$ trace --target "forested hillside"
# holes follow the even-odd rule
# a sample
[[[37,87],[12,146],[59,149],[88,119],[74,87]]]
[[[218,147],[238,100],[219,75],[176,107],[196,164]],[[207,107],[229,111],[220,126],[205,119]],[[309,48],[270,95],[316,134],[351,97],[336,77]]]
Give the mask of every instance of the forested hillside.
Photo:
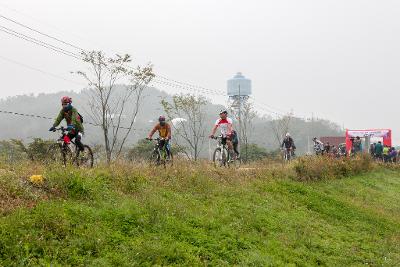
[[[53,94],[26,95],[11,97],[6,99],[0,100],[0,110],[9,111],[20,113],[38,115],[51,118],[55,117],[59,111],[60,107],[60,98],[65,95],[69,95],[73,98],[74,104],[79,110],[84,117],[86,130],[86,134],[84,139],[89,145],[102,144],[102,135],[99,127],[95,127],[87,123],[92,121],[91,114],[88,104],[89,94],[84,89],[81,93],[71,92],[61,92]],[[52,119],[45,119],[0,113],[0,120],[2,127],[0,134],[0,140],[17,139],[22,139],[27,141],[33,138],[38,137],[45,139],[53,139],[58,137],[48,131],[53,122]],[[145,92],[134,130],[129,137],[127,145],[131,146],[139,140],[145,137],[159,115],[164,113],[160,103],[161,99],[171,100],[172,96],[164,92],[154,88],[148,88]],[[289,125],[289,129],[296,142],[299,152],[303,153],[307,150],[308,138],[312,138],[312,136],[331,135],[336,136],[342,134],[339,126],[331,122],[324,120],[305,121],[301,119],[292,118]],[[251,128],[249,131],[249,143],[254,143],[268,150],[274,150],[279,146],[273,130],[273,123],[271,123],[271,117],[260,116],[260,113],[252,122]],[[207,134],[218,116],[218,112],[223,106],[219,105],[215,105],[208,102],[204,108],[206,121],[205,124]],[[207,156],[208,145],[208,141],[204,141],[202,149],[202,157]]]

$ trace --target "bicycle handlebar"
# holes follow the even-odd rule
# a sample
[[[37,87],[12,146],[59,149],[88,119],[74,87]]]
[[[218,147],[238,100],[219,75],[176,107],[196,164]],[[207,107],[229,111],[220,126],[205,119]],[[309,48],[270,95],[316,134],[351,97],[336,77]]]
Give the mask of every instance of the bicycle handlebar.
[[[165,138],[161,138],[157,137],[159,138],[146,138],[146,140],[153,141],[157,141],[168,140]]]
[[[61,131],[62,132],[66,131],[66,128],[62,126],[58,128],[54,128],[52,132]]]
[[[210,138],[216,140],[220,138],[224,138],[223,137],[222,135],[217,135],[219,136],[210,136]]]

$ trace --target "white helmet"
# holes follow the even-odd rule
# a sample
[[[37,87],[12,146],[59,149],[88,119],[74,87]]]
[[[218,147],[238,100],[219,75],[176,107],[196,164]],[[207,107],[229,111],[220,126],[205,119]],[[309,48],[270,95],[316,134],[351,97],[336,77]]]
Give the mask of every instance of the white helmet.
[[[290,133],[286,133],[286,137],[290,137]]]

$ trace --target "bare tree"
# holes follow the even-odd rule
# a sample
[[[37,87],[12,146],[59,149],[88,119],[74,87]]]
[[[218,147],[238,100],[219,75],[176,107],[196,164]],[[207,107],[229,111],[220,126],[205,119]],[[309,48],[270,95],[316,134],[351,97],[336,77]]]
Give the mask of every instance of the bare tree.
[[[253,121],[257,114],[254,110],[253,105],[251,102],[246,102],[241,105],[241,109],[240,116],[238,110],[232,109],[231,108],[231,113],[238,122],[239,124],[239,132],[241,151],[239,152],[244,152],[244,160],[247,161],[248,155],[248,151],[249,139],[254,129],[253,125]]]
[[[161,103],[167,116],[171,120],[176,119],[176,123],[173,123],[174,135],[183,140],[186,144],[187,150],[186,155],[191,159],[198,160],[205,138],[205,126],[204,128],[205,114],[204,109],[206,102],[205,98],[188,94],[184,95],[183,94],[174,96],[171,102],[162,99]]]
[[[131,60],[130,55],[126,54],[122,56],[117,54],[115,57],[106,57],[104,53],[100,51],[92,51],[90,52],[82,52],[83,60],[88,64],[88,71],[78,71],[77,73],[87,81],[89,86],[89,103],[91,119],[102,128],[107,163],[110,163],[113,158],[119,157],[126,141],[133,128],[140,106],[142,99],[143,92],[154,76],[151,64],[143,67],[129,67]],[[124,81],[125,85],[118,86],[116,85]]]
[[[277,142],[278,142],[279,148],[281,147],[285,135],[289,130],[289,126],[293,115],[290,113],[288,113],[288,114],[278,119],[272,120],[271,123],[274,134]]]

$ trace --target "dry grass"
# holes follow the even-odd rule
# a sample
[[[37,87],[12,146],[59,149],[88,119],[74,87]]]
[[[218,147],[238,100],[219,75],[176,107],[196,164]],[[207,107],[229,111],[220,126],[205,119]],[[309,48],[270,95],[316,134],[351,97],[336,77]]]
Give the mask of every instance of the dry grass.
[[[344,158],[334,159],[327,157],[323,156],[317,157],[304,157],[299,159],[294,163],[293,167],[296,173],[295,179],[299,181],[312,181],[328,179],[334,179],[341,178],[364,173],[372,170],[377,166],[369,155],[363,154],[356,157],[350,158]]]
[[[358,174],[370,170],[375,166],[368,157],[334,160],[323,157],[303,157],[289,164],[284,164],[274,161],[267,160],[256,162],[236,168],[217,168],[207,161],[191,162],[183,160],[174,162],[174,165],[166,168],[152,166],[144,162],[136,162],[118,161],[109,166],[100,164],[93,169],[81,169],[72,167],[66,168],[59,166],[46,166],[42,164],[25,161],[15,165],[0,164],[0,213],[9,212],[20,207],[33,207],[37,201],[53,198],[68,197],[68,188],[72,186],[71,177],[78,177],[77,180],[87,179],[91,181],[97,180],[99,184],[111,182],[116,191],[128,194],[134,194],[142,184],[150,184],[156,187],[167,188],[178,191],[193,188],[199,189],[199,183],[203,186],[203,190],[212,190],[216,184],[230,186],[242,186],[254,180],[277,180],[292,179],[300,181],[305,181],[338,178]],[[43,173],[45,182],[43,186],[32,185],[29,181],[29,176]]]
[[[155,265],[202,266],[206,265],[281,266],[293,265],[306,266],[320,265],[335,266],[349,266],[370,263],[377,266],[392,265],[400,260],[398,224],[392,218],[398,218],[400,211],[397,207],[399,183],[394,185],[396,171],[381,171],[345,179],[335,179],[325,172],[341,170],[342,164],[346,164],[346,174],[364,172],[375,166],[366,159],[354,159],[347,161],[331,161],[327,158],[305,159],[286,164],[263,161],[244,166],[239,169],[215,168],[207,161],[194,163],[179,161],[166,169],[141,163],[116,162],[110,166],[100,165],[90,170],[70,167],[46,166],[24,162],[13,166],[1,165],[0,178],[0,208],[7,212],[0,221],[0,265],[9,266],[45,265],[64,266],[145,266]],[[45,175],[44,185],[35,186],[27,179],[34,174]],[[367,193],[373,197],[367,199],[368,205],[359,205]],[[332,180],[321,182],[301,182],[325,179]],[[386,176],[388,181],[375,177],[380,175]],[[299,166],[303,167],[302,172],[296,171]],[[385,206],[384,212],[377,212]],[[390,216],[391,210],[397,216]]]

